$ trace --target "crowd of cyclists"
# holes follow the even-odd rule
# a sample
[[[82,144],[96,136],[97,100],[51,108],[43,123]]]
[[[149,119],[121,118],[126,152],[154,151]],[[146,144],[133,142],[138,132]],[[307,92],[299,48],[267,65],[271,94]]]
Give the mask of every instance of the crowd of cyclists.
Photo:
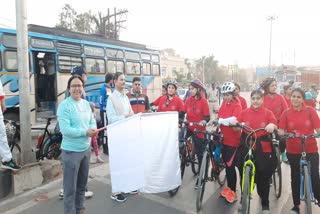
[[[299,162],[302,152],[300,139],[288,139],[281,137],[287,133],[295,133],[298,135],[308,135],[316,132],[320,133],[320,121],[316,111],[314,97],[310,92],[306,92],[299,88],[294,88],[293,85],[288,83],[284,88],[283,95],[276,93],[277,83],[274,78],[266,78],[260,85],[258,89],[252,91],[250,95],[251,104],[247,107],[246,100],[240,96],[240,85],[233,82],[226,82],[221,86],[222,102],[218,111],[210,106],[206,98],[206,89],[203,83],[198,80],[191,81],[189,85],[189,96],[184,102],[176,95],[177,85],[174,81],[163,85],[163,94],[150,105],[158,106],[158,111],[178,111],[180,121],[185,120],[192,124],[194,123],[198,125],[190,125],[188,129],[193,141],[195,152],[197,154],[200,167],[205,146],[203,138],[204,136],[200,134],[193,134],[193,130],[206,130],[205,124],[212,124],[220,119],[233,119],[227,124],[220,124],[221,133],[224,135],[223,146],[221,153],[226,166],[227,186],[219,193],[227,202],[232,203],[240,199],[239,210],[241,210],[241,193],[236,191],[237,183],[241,184],[243,163],[248,149],[245,144],[245,139],[249,133],[235,126],[238,122],[254,129],[264,128],[264,131],[260,132],[255,135],[256,139],[254,149],[254,158],[256,167],[255,182],[257,188],[257,192],[261,200],[261,211],[263,214],[272,213],[270,209],[269,200],[270,182],[277,165],[277,159],[273,148],[270,136],[271,133],[276,133],[280,143],[280,150],[282,154],[282,160],[290,165],[291,169],[291,182],[293,206],[289,213],[293,214],[300,213],[300,185]],[[319,205],[320,197],[319,162],[319,157],[316,139],[312,138],[307,140],[306,145],[306,155],[307,159],[311,164],[312,185],[315,199],[315,204]],[[240,182],[237,182],[237,176],[236,169],[238,169],[240,177]],[[313,102],[309,101],[311,98]]]

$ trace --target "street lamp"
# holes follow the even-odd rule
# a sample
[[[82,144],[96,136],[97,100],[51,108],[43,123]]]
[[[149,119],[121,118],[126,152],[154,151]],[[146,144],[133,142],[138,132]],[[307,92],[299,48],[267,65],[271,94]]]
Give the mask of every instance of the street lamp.
[[[270,21],[270,37],[269,52],[269,70],[271,73],[271,56],[272,40],[272,27],[273,21],[277,18],[274,14],[273,16],[269,16],[268,15],[267,20]]]

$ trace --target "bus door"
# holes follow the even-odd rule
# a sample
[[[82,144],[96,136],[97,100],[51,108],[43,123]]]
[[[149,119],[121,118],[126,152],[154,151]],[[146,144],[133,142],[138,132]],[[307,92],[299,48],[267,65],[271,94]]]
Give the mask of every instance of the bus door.
[[[49,116],[56,115],[57,101],[57,76],[55,68],[56,68],[55,63],[55,53],[49,52],[35,52],[33,57],[34,61],[34,74],[35,96],[36,119],[45,118],[43,117]]]

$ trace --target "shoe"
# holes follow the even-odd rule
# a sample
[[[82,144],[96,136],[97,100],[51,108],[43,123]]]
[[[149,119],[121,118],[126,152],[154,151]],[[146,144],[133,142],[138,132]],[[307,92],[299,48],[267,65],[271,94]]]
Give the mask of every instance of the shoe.
[[[281,158],[283,162],[288,164],[289,163],[287,157],[286,152],[284,152],[281,154]]]
[[[300,210],[298,206],[294,206],[290,211],[290,214],[299,214],[300,212]]]
[[[229,187],[226,187],[222,192],[221,190],[220,194],[222,197],[226,197],[229,193],[231,190]]]
[[[124,196],[122,195],[124,194],[118,193],[120,194],[113,195],[112,193],[111,198],[111,199],[116,201],[119,202],[124,202],[128,199]]]
[[[21,166],[17,165],[12,158],[11,160],[6,162],[2,162],[2,168],[7,169],[9,169],[13,171],[17,171],[17,170],[21,169]]]
[[[237,194],[233,191],[231,189],[225,197],[226,201],[229,201],[227,202],[232,203],[238,200]]]
[[[96,163],[104,163],[104,160],[99,156],[97,156],[96,161]]]
[[[64,198],[63,189],[60,189],[60,192],[58,196],[60,197],[58,198],[62,200]]]
[[[269,206],[262,206],[262,214],[270,214],[271,213],[270,210]]]
[[[242,205],[241,201],[238,205],[238,210],[239,212],[242,211]]]
[[[91,191],[86,190],[85,193],[85,198],[89,198],[93,197],[94,193]]]
[[[128,194],[132,194],[130,195],[138,194],[140,192],[138,190],[135,190],[130,192],[126,193]]]

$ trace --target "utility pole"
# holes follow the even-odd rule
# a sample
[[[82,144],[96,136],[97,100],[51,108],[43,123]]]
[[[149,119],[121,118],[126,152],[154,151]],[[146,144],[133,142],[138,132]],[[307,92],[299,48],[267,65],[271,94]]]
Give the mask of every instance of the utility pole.
[[[272,27],[273,21],[277,18],[274,14],[273,16],[269,16],[268,15],[267,20],[270,21],[270,36],[269,51],[269,69],[270,73],[272,71],[271,64],[271,59],[272,43]]]
[[[30,124],[30,109],[29,98],[30,96],[29,73],[28,43],[27,15],[27,5],[26,0],[16,0],[16,20],[17,42],[18,71],[19,75],[19,100],[20,106],[19,110],[20,116],[20,140],[24,142],[20,143],[22,151],[21,156],[22,165],[36,161],[35,160],[35,155],[32,149],[31,139]]]

